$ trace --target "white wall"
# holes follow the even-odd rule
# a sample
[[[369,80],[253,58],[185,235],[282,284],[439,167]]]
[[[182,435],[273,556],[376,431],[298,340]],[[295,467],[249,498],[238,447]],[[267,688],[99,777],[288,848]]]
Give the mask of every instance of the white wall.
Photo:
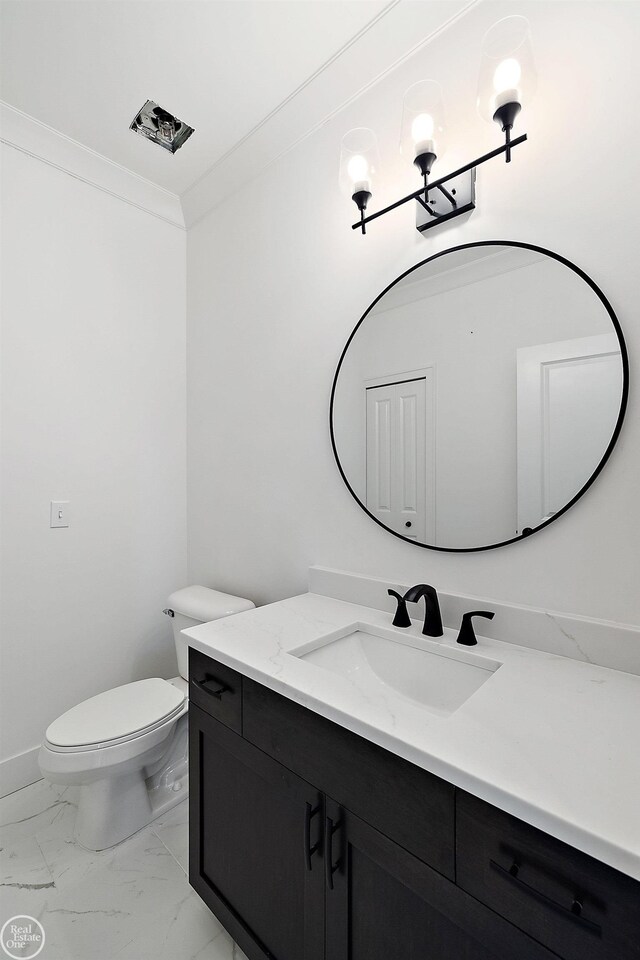
[[[637,164],[640,136],[626,102],[640,79],[637,52],[640,6],[633,3],[484,3],[264,173],[191,229],[188,239],[189,501],[190,578],[264,602],[305,590],[308,564],[316,563],[409,582],[427,581],[446,591],[480,595],[630,623],[640,623],[640,507],[640,396],[633,384],[640,374],[637,250],[640,246]],[[437,250],[476,239],[516,239],[546,246],[566,256],[589,273],[609,297],[625,331],[631,358],[632,391],[626,423],[614,454],[597,483],[570,512],[530,540],[478,555],[435,553],[395,539],[368,519],[346,491],[333,461],[328,432],[329,393],[334,370],[348,334],[367,305],[400,272]],[[522,116],[530,141],[517,149],[509,166],[495,160],[478,171],[478,210],[464,223],[421,238],[413,227],[414,210],[405,207],[372,224],[365,238],[348,229],[356,213],[337,190],[337,167],[341,134],[359,123],[377,128],[385,174],[372,204],[374,208],[415,187],[415,175],[396,153],[403,90],[425,74],[440,79],[447,94],[450,149],[440,169],[451,169],[498,144],[500,132],[475,116],[476,72],[482,31],[503,13],[522,11],[531,19],[539,71],[538,96]]]
[[[3,322],[3,570],[1,678],[2,784],[5,791],[38,776],[34,751],[50,721],[82,699],[119,684],[143,677],[175,675],[176,667],[170,624],[161,613],[168,593],[186,582],[185,494],[185,231],[13,148],[2,147]],[[49,500],[71,500],[71,528],[49,530]]]

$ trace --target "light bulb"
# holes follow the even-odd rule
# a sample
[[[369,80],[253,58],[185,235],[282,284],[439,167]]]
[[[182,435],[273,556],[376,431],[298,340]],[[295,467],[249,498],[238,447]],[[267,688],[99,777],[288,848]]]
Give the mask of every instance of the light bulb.
[[[416,143],[423,141],[432,139],[434,130],[434,121],[430,114],[419,114],[413,121],[411,129],[412,138]]]
[[[173,141],[175,134],[175,128],[173,124],[169,121],[160,121],[158,131],[161,137],[169,142]]]
[[[347,173],[353,183],[353,189],[354,193],[361,190],[369,190],[369,164],[364,156],[356,154],[350,158],[347,167]]]
[[[512,57],[501,62],[494,72],[493,81],[494,89],[496,93],[500,93],[510,89],[517,88],[521,78],[521,68],[519,62]]]
[[[502,61],[495,70],[493,77],[493,84],[495,95],[493,102],[494,106],[494,110],[499,108],[508,103],[521,103],[521,94],[518,88],[521,78],[522,71],[519,62],[513,58],[509,58]]]
[[[415,117],[411,126],[411,136],[414,143],[415,157],[428,153],[436,153],[433,138],[435,125],[433,117],[429,114],[423,113]]]

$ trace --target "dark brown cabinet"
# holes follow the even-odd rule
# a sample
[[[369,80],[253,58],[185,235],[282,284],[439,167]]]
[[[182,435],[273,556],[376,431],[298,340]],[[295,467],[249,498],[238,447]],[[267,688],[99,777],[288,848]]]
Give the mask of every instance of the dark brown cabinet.
[[[246,678],[243,683],[243,737],[308,781],[315,784],[342,805],[442,874],[453,880],[455,867],[454,821],[455,815],[455,790],[450,784],[322,717]]]
[[[191,650],[190,677],[190,882],[251,960],[556,960],[640,960],[639,884],[467,794],[239,674]],[[513,856],[528,864],[519,881],[513,872]],[[567,877],[571,877],[571,900],[565,901]]]
[[[560,946],[563,960],[640,960],[640,884],[535,828],[462,791],[457,792],[457,883],[472,895],[550,947]]]
[[[543,960],[552,956],[500,918],[492,914],[440,874],[349,811],[327,798],[326,803],[326,866],[333,874],[326,891],[326,960],[490,960]]]
[[[314,838],[322,835],[322,797],[317,790],[195,706],[190,707],[191,808],[190,813],[190,882],[250,957],[307,960],[324,960],[324,879],[319,848],[312,853]]]

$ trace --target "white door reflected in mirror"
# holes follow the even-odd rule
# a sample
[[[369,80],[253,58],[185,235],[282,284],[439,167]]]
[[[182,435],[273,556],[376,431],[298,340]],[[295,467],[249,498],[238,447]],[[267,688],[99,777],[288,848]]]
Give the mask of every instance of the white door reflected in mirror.
[[[622,372],[618,339],[614,333],[523,348],[517,351],[518,467],[518,531],[535,526],[554,516],[576,493],[596,468],[614,432],[617,412],[616,400],[622,396]]]
[[[433,430],[427,430],[427,423],[433,423],[433,376],[430,370],[400,373],[365,383],[366,425],[366,504],[371,513],[386,526],[410,539],[422,541],[433,535],[434,509],[432,464],[434,460]]]
[[[458,247],[431,258],[402,276],[379,297],[357,325],[343,353],[334,382],[331,410],[332,441],[340,469],[352,494],[376,521],[397,535],[422,545],[445,550],[485,549],[511,541],[540,527],[562,512],[585,490],[604,462],[621,425],[626,399],[626,353],[620,329],[611,307],[592,281],[561,257],[530,245],[507,242],[486,242]]]

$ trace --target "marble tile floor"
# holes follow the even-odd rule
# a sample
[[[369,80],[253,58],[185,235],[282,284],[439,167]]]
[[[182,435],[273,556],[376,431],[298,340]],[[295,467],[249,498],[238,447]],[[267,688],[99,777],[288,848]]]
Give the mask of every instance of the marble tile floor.
[[[73,840],[76,788],[55,786],[41,780],[0,800],[0,925],[15,915],[26,914],[39,920],[45,929],[45,943],[40,960],[247,960],[245,956],[187,883],[188,838],[188,799],[182,802],[167,814],[115,848],[97,853],[85,850]]]

